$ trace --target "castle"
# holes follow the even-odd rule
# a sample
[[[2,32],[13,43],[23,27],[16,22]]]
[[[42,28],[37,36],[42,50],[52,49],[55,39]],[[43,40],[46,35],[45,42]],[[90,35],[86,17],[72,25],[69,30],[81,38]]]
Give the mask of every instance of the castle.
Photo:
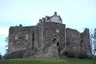
[[[21,24],[18,26],[11,26],[9,29],[9,37],[8,50],[8,54],[9,54],[20,51],[24,51],[22,55],[24,56],[22,57],[31,57],[35,58],[40,57],[59,57],[66,56],[71,53],[72,54],[76,57],[77,57],[81,54],[83,54],[89,56],[91,55],[90,38],[89,33],[89,29],[85,28],[84,32],[80,33],[80,32],[74,29],[68,28],[67,29],[65,24],[62,24],[62,20],[60,16],[56,14],[58,13],[56,12],[54,12],[54,15],[50,16],[51,17],[47,16],[45,18],[39,19],[39,21],[37,25],[35,26],[22,26]]]

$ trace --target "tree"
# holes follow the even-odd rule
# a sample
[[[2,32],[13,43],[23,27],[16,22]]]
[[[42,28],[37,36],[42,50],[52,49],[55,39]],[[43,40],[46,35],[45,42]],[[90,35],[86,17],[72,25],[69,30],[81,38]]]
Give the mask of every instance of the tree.
[[[0,52],[0,59],[2,59],[2,56]]]
[[[8,59],[8,36],[7,38],[6,36],[5,41],[7,44],[6,46],[5,44],[6,50],[6,51],[3,57],[3,59]]]
[[[7,55],[8,53],[8,44],[4,47],[7,47],[6,52]],[[8,43],[8,37],[6,37],[5,40],[6,43]]]
[[[93,50],[95,56],[96,50],[96,27],[94,30],[93,37],[93,41],[94,49]]]

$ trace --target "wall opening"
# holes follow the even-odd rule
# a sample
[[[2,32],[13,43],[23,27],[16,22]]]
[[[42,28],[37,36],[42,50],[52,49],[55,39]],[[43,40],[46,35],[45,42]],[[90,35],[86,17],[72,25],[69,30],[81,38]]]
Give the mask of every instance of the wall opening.
[[[82,47],[83,40],[81,40],[80,43],[80,47]]]
[[[57,47],[59,46],[59,42],[55,37],[52,42],[55,43],[56,43]]]
[[[35,36],[33,31],[32,36],[32,40],[34,43]]]
[[[57,43],[57,46],[59,46],[59,40]]]
[[[35,38],[35,33],[33,31],[32,36],[32,50],[34,48],[34,44]]]
[[[56,38],[54,38],[53,41],[54,44],[56,42]]]
[[[55,34],[54,36],[53,34],[52,42],[56,44],[57,47],[59,47],[60,43],[59,38],[57,34]]]

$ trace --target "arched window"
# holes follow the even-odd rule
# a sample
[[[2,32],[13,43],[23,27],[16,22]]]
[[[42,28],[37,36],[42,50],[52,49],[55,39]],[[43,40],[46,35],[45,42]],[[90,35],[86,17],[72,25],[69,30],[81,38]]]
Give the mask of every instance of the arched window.
[[[57,48],[59,46],[60,42],[59,43],[59,38],[57,34],[53,35],[53,37],[52,42],[56,44]]]

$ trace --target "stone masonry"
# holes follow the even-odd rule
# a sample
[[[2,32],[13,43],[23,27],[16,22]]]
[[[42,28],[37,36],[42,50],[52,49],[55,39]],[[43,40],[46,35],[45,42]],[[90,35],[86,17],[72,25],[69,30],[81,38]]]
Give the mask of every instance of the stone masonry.
[[[34,58],[39,57],[54,57],[67,56],[63,54],[65,54],[65,52],[69,53],[73,53],[74,56],[77,57],[82,53],[83,54],[87,54],[85,55],[89,56],[91,55],[90,38],[89,33],[89,29],[86,28],[84,31],[85,32],[80,33],[79,31],[72,29],[68,28],[67,29],[65,24],[62,24],[62,20],[60,16],[56,14],[58,13],[56,12],[55,11],[54,15],[50,16],[51,17],[47,16],[45,18],[39,19],[39,24],[38,22],[36,26],[22,26],[21,24],[18,26],[11,26],[9,29],[9,37],[8,50],[8,54],[9,54],[20,51],[24,51],[23,56],[24,57],[36,57]]]

